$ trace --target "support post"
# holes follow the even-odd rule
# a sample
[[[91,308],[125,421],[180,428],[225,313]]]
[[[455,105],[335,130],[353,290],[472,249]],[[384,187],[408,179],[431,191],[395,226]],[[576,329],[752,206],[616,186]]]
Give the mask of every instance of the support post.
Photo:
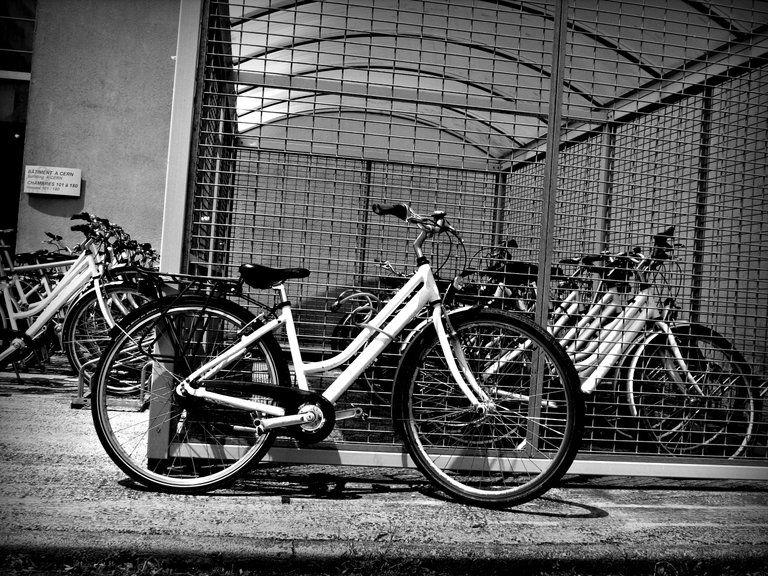
[[[160,253],[162,271],[170,273],[182,273],[183,249],[189,169],[190,165],[190,148],[193,126],[195,87],[198,59],[203,0],[181,0],[172,104],[166,180]]]
[[[554,247],[554,227],[558,173],[559,148],[562,116],[563,88],[567,22],[568,0],[557,0],[555,7],[552,64],[552,72],[550,80],[550,97],[548,119],[547,149],[544,166],[544,176],[542,196],[542,209],[539,260],[538,290],[536,306],[536,322],[545,328],[547,321],[550,296],[549,290]]]

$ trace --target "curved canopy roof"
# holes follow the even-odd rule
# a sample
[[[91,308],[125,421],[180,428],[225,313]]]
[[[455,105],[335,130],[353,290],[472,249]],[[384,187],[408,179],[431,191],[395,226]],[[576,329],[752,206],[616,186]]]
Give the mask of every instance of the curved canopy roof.
[[[541,145],[547,130],[555,9],[554,3],[456,0],[434,1],[400,0],[252,1],[249,6],[231,4],[226,22],[231,40],[239,132],[244,142],[269,147],[269,142],[318,140],[371,149],[412,149],[432,142],[444,150],[500,163]],[[577,0],[568,10],[565,70],[563,85],[563,117],[574,130],[589,130],[611,117],[618,119],[740,67],[754,65],[768,54],[768,7],[765,3],[736,0],[730,4],[689,0],[645,0],[641,1]]]

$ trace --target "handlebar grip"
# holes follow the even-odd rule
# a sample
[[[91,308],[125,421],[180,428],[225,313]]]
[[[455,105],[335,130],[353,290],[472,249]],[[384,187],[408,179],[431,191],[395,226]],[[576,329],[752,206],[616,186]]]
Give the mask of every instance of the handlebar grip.
[[[654,247],[665,248],[669,249],[673,248],[671,242],[675,232],[675,226],[672,226],[658,234],[653,236],[654,240]]]
[[[407,205],[403,203],[400,203],[392,205],[383,205],[376,203],[371,206],[374,213],[381,216],[386,215],[393,215],[406,222],[409,214],[409,209]]]
[[[605,260],[605,256],[601,254],[589,254],[581,256],[580,262],[588,266],[592,266],[596,264]]]
[[[93,232],[90,226],[85,224],[80,224],[82,225],[76,225],[71,227],[71,231],[79,232],[83,233],[86,237],[89,237],[93,235]]]

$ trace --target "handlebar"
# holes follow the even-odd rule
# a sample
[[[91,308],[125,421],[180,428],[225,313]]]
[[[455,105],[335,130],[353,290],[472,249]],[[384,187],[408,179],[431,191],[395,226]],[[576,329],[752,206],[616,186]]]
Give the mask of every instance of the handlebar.
[[[435,235],[447,232],[456,238],[460,246],[464,249],[463,241],[456,230],[446,221],[446,213],[442,211],[435,211],[429,217],[422,216],[411,209],[408,204],[401,202],[394,204],[384,204],[374,203],[371,208],[376,215],[392,215],[404,221],[417,225],[422,230],[413,244],[418,263],[427,263],[421,248],[425,240]]]
[[[372,205],[372,211],[378,215],[392,215],[404,221],[418,225],[424,231],[431,235],[446,232],[451,232],[458,237],[457,232],[446,220],[446,213],[443,211],[436,211],[427,217],[420,215],[413,210],[405,203],[400,203],[385,205],[376,203]]]
[[[627,281],[631,273],[641,280],[645,277],[644,272],[656,270],[667,260],[672,259],[668,252],[675,248],[673,242],[675,226],[671,226],[660,233],[653,235],[653,246],[649,256],[644,255],[642,248],[636,247],[630,252],[590,254],[560,260],[561,264],[578,266],[577,270],[572,276],[577,276],[584,271],[597,274],[605,280],[621,283]]]
[[[674,238],[675,228],[674,224],[662,232],[658,234],[653,236],[654,242],[654,247],[669,249],[673,249],[674,247],[671,243],[673,236]]]
[[[406,222],[411,212],[411,211],[407,204],[401,203],[390,205],[383,205],[376,203],[371,206],[374,213],[381,216],[386,215],[393,215]]]
[[[76,225],[71,227],[71,231],[80,232],[88,238],[92,237],[94,234],[92,227],[86,224]]]

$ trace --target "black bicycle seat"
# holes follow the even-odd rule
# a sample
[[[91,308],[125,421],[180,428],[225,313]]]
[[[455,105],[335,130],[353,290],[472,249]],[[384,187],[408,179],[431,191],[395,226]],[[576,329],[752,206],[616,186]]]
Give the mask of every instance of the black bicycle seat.
[[[307,278],[310,274],[309,270],[302,268],[290,268],[280,269],[251,263],[240,265],[239,272],[245,283],[254,288],[259,289],[264,289],[273,287],[289,279]]]

